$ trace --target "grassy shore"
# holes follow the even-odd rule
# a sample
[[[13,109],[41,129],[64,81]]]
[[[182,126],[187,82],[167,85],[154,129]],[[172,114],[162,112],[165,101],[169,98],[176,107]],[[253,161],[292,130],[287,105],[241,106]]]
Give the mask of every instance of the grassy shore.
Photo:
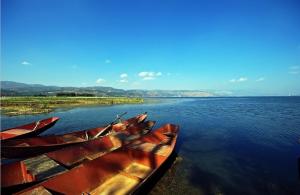
[[[28,96],[24,97],[1,97],[1,113],[8,115],[14,115],[33,114],[46,113],[50,112],[57,108],[61,108],[72,107],[87,105],[102,105],[125,104],[135,104],[142,103],[145,101],[141,98],[115,97],[35,97]]]

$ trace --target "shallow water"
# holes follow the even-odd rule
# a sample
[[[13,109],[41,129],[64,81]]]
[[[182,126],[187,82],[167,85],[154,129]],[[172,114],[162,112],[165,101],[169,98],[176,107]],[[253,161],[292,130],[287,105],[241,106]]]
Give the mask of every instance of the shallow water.
[[[164,98],[158,103],[135,105],[125,105],[75,108],[70,110],[57,110],[49,114],[11,117],[1,116],[2,129],[56,115],[62,119],[52,128],[45,132],[45,134],[58,134],[108,124],[118,114],[128,111],[128,117],[147,111],[150,119],[158,121],[156,127],[165,123],[174,123],[180,125],[179,146],[179,157],[170,170],[167,171],[150,193],[155,194],[229,194],[300,194],[300,186],[298,166],[298,158],[300,158],[300,145],[298,141],[300,137],[300,97],[247,97],[243,98]]]

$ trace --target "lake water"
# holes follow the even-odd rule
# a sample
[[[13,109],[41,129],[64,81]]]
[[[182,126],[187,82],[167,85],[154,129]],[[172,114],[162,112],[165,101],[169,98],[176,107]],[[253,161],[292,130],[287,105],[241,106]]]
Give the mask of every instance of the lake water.
[[[300,137],[300,97],[245,97],[243,98],[164,98],[158,103],[151,103],[139,105],[123,105],[99,107],[84,107],[67,110],[58,110],[48,114],[10,117],[1,116],[2,129],[52,116],[57,116],[61,118],[54,127],[48,130],[45,134],[55,133],[59,134],[82,129],[90,128],[107,124],[118,114],[128,111],[127,118],[146,111],[149,115],[149,119],[157,121],[156,127],[166,123],[172,123],[180,125],[179,144],[180,142],[179,156],[174,164],[165,174],[149,194],[226,194],[231,195],[264,194],[300,194],[299,164],[300,152],[300,145],[298,141]]]

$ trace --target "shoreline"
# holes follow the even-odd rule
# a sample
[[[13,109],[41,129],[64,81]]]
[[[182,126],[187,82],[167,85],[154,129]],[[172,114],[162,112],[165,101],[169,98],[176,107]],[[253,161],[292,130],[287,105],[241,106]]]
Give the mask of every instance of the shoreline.
[[[9,116],[27,115],[36,114],[49,113],[59,108],[69,108],[83,106],[94,105],[106,105],[129,104],[139,104],[144,103],[144,99],[136,97],[58,97],[54,96],[45,97],[23,96],[15,96],[11,97],[0,97],[1,103],[1,114]]]

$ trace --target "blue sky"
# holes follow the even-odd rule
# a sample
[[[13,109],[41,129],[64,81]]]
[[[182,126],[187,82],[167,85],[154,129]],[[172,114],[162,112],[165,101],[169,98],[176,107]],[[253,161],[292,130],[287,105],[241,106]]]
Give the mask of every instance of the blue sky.
[[[8,80],[20,82],[64,86],[109,86],[126,89],[192,89],[213,91],[221,94],[244,95],[277,95],[300,94],[300,0],[235,0],[205,0],[183,1],[169,0],[152,1],[142,0],[132,1],[100,0],[2,0],[1,11],[1,80]]]

